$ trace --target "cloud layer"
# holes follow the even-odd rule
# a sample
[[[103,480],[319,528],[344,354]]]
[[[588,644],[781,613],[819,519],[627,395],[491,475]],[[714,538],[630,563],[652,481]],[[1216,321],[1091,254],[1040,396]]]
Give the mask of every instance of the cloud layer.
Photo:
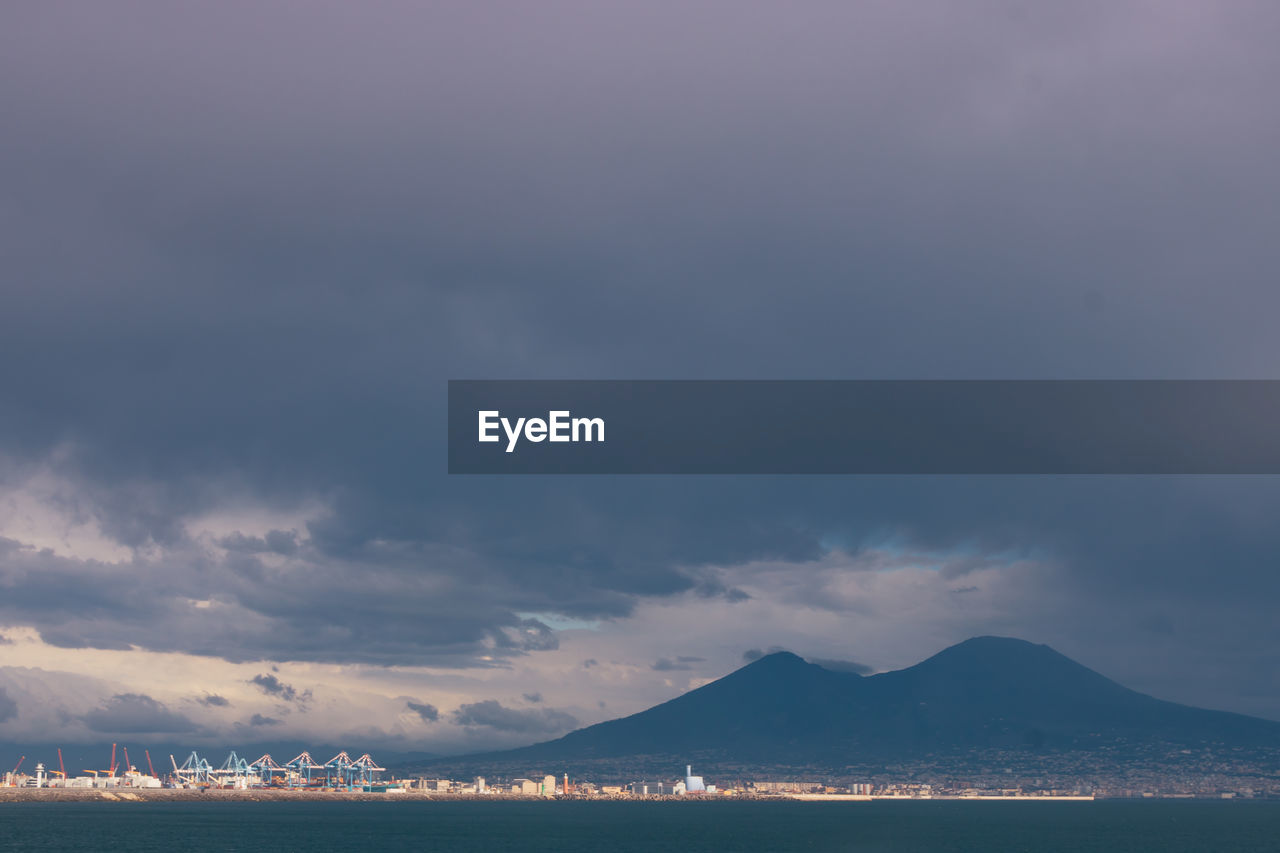
[[[67,11],[30,3],[0,26],[0,104],[9,118],[0,195],[0,622],[8,664],[66,666],[67,679],[102,675],[85,708],[16,681],[0,694],[0,734],[15,732],[40,705],[66,706],[68,732],[147,722],[154,732],[254,727],[303,732],[310,715],[346,732],[360,728],[334,708],[357,702],[373,738],[525,738],[661,700],[776,644],[856,669],[902,665],[974,633],[1023,633],[1169,698],[1280,717],[1276,623],[1279,483],[1271,478],[462,478],[443,474],[444,383],[449,377],[844,378],[1269,377],[1276,360],[1280,111],[1274,96],[1276,8],[1260,3],[911,4],[623,4],[316,4],[307,14],[235,0],[206,9],[134,1]],[[171,686],[134,671],[155,652],[186,661]],[[221,680],[202,680],[190,660],[205,660]]]

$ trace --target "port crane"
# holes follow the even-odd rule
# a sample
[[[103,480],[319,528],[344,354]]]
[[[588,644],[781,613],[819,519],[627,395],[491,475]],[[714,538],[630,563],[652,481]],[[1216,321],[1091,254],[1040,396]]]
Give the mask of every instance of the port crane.
[[[230,779],[235,785],[246,784],[250,773],[250,765],[246,760],[237,756],[233,749],[222,765],[214,772],[217,776],[219,783],[224,784]]]
[[[109,769],[102,770],[86,769],[83,772],[92,774],[96,780],[100,773],[105,774],[110,777],[114,777],[117,769],[117,744],[113,742]]]
[[[188,783],[202,784],[209,785],[212,781],[211,777],[213,769],[208,760],[199,756],[194,750],[181,766],[175,765],[174,773],[176,778]]]
[[[346,751],[341,751],[323,765],[326,772],[326,787],[332,786],[331,777],[336,776],[338,785],[350,787],[353,782],[355,774],[354,763]]]
[[[359,777],[364,784],[370,784],[374,781],[373,776],[374,772],[385,771],[385,767],[378,766],[369,753],[365,753],[352,763],[352,767],[356,769]]]
[[[308,751],[304,751],[284,765],[288,769],[296,771],[298,776],[305,778],[305,785],[309,786],[312,778],[312,770],[321,769],[325,769],[325,765],[316,763]]]
[[[278,764],[268,752],[249,764],[249,768],[256,771],[263,783],[269,786],[273,784],[274,774],[278,772],[283,773],[287,777],[289,770],[288,766]]]
[[[65,783],[66,777],[65,767],[62,755],[61,749],[57,747],[58,760],[59,758],[58,770],[48,769],[46,774],[50,777],[59,776]],[[37,769],[39,770],[43,765],[39,765]]]

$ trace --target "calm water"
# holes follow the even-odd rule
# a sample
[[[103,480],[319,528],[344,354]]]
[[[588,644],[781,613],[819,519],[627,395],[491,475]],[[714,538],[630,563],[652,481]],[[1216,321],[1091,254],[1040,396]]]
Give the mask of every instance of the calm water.
[[[394,851],[411,850],[585,853],[599,851],[677,851],[681,853],[767,851],[1154,851],[1160,852],[1280,851],[1280,802],[1172,802],[1014,803],[913,802],[899,803],[612,803],[608,802],[524,803],[41,803],[0,805],[0,850],[145,851]]]

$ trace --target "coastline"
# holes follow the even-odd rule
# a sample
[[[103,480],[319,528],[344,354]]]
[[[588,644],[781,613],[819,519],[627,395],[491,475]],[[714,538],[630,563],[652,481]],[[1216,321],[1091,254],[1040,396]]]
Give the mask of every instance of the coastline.
[[[150,802],[460,802],[547,802],[560,800],[614,802],[674,802],[789,801],[810,802],[955,801],[1092,802],[1100,800],[1093,796],[1046,795],[1042,796],[997,796],[993,795],[913,797],[889,795],[817,794],[784,793],[761,795],[740,794],[730,797],[672,796],[580,796],[567,798],[506,794],[494,795],[454,794],[408,791],[393,793],[356,791],[281,789],[116,788],[112,789],[77,788],[0,788],[0,808],[9,803],[56,802],[108,802],[127,803]],[[1218,798],[1203,797],[1197,799],[1218,801]]]

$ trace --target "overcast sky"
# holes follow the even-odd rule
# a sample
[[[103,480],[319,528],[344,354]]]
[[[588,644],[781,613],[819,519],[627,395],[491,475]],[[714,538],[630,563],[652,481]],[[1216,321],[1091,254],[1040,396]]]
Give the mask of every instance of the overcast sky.
[[[1279,361],[1280,151],[1280,10],[1268,2],[659,2],[78,3],[16,1],[0,14],[0,740],[248,742],[296,736],[370,749],[464,750],[532,742],[679,695],[774,647],[871,671],[902,667],[972,635],[994,633],[1043,642],[1125,684],[1167,699],[1279,718],[1280,479],[1265,477],[449,478],[443,470],[447,378],[1276,378]]]

